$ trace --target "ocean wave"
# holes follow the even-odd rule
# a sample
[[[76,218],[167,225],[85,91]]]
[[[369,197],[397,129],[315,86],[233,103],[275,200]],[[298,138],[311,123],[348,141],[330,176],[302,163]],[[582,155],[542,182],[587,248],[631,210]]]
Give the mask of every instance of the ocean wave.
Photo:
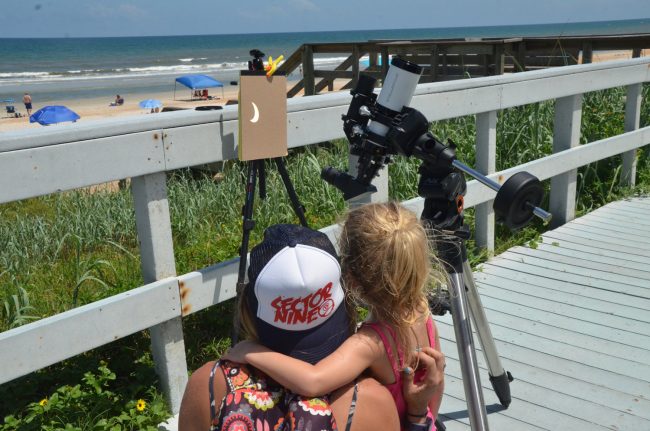
[[[189,57],[178,61],[189,60],[178,64],[162,66],[158,65],[152,66],[123,67],[99,69],[72,69],[65,71],[52,71],[0,72],[0,84],[10,84],[68,80],[104,79],[149,77],[191,73],[208,73],[231,72],[247,69],[247,61],[226,61],[219,63],[198,63],[197,60],[205,60],[205,57],[193,58]],[[316,67],[321,68],[333,67],[344,61],[348,57],[318,57],[313,59]]]
[[[178,59],[179,61],[184,62],[191,62],[195,60],[207,60],[207,57],[200,57],[198,58],[184,58]]]
[[[0,78],[30,78],[41,77],[50,75],[50,72],[11,72],[1,73],[0,71]]]

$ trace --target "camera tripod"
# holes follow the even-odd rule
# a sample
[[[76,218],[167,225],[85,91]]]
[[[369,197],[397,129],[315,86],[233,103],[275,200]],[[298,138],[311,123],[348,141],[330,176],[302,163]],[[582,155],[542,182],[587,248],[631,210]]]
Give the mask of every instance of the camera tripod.
[[[266,159],[247,161],[247,175],[245,201],[242,211],[242,240],[240,248],[240,256],[236,289],[237,298],[239,298],[243,291],[246,284],[245,280],[250,236],[250,232],[255,228],[255,222],[253,219],[254,202],[256,183],[259,183],[259,195],[261,199],[266,199]],[[305,216],[305,210],[300,202],[297,194],[289,176],[283,157],[277,157],[270,159],[275,163],[289,197],[290,203],[302,226],[309,227]],[[235,314],[234,324],[231,337],[233,345],[238,341],[239,322]]]

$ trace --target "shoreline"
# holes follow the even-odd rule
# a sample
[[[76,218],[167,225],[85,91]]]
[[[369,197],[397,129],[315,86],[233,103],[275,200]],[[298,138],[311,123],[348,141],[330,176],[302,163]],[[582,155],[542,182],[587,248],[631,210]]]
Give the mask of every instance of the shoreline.
[[[193,109],[199,106],[222,106],[229,102],[238,99],[239,86],[225,85],[222,93],[221,88],[209,89],[209,94],[215,98],[208,100],[189,100],[190,90],[184,87],[176,88],[176,101],[174,97],[174,88],[164,91],[141,92],[130,88],[116,88],[115,93],[124,97],[125,103],[121,106],[109,106],[115,99],[102,96],[71,98],[61,98],[57,100],[51,100],[46,103],[39,103],[38,94],[32,93],[34,112],[46,105],[64,105],[81,115],[80,121],[125,116],[130,116],[150,114],[152,110],[140,108],[138,104],[141,100],[150,99],[160,100],[163,106],[185,109]],[[0,133],[30,128],[37,128],[44,127],[37,123],[30,123],[20,96],[13,104],[17,112],[24,115],[20,118],[8,117],[4,107],[0,103]],[[593,57],[593,62],[598,62],[630,59],[632,55],[631,49],[618,51],[594,52]],[[344,82],[337,82],[334,87],[334,91],[338,91]],[[643,50],[642,56],[650,56],[650,50]],[[296,81],[292,80],[288,82],[288,88],[292,87]]]

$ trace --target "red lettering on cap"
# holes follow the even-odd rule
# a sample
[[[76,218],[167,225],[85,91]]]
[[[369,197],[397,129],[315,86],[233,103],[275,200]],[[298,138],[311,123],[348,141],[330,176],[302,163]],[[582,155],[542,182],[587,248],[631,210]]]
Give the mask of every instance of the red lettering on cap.
[[[334,283],[330,282],[327,285],[315,292],[304,297],[292,297],[284,298],[281,296],[276,297],[270,304],[275,310],[274,322],[280,322],[289,325],[295,325],[298,323],[311,323],[320,317],[326,317],[333,311],[335,304],[331,297],[331,290]]]

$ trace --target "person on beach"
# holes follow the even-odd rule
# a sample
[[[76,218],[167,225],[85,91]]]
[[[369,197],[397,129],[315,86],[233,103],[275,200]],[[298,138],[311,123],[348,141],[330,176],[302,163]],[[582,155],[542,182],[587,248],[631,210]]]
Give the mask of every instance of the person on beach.
[[[28,118],[31,114],[32,108],[32,99],[30,94],[26,92],[23,97],[23,103],[24,103]]]
[[[444,357],[440,351],[438,335],[428,307],[427,290],[433,280],[442,282],[445,278],[441,264],[434,267],[425,229],[414,214],[395,202],[379,204],[371,204],[350,211],[344,223],[340,240],[341,260],[344,284],[349,295],[369,311],[368,317],[357,332],[349,338],[333,353],[314,365],[280,353],[281,342],[263,345],[253,341],[240,342],[226,353],[225,358],[233,361],[247,363],[262,371],[291,391],[308,397],[327,393],[353,380],[365,371],[390,390],[404,430],[418,423],[424,429],[435,429],[433,423],[439,409],[444,388]],[[436,385],[425,408],[416,410],[407,405],[403,388],[405,378],[420,382],[425,372],[429,379],[433,372]],[[291,325],[300,325],[305,316],[299,315],[292,307],[294,303],[277,302],[276,314],[267,317],[284,319]],[[434,358],[433,364],[428,360],[426,372],[421,366],[427,357]]]
[[[249,282],[242,293],[238,305],[240,327],[244,335],[300,359],[315,363],[334,351],[352,332],[350,308],[340,283],[340,268],[334,247],[325,234],[301,226],[289,225],[275,225],[266,229],[263,241],[250,252]],[[363,377],[342,386],[326,396],[315,398],[301,397],[283,388],[254,367],[225,360],[207,363],[192,374],[182,400],[179,417],[179,430],[296,429],[330,430],[345,429],[351,431],[376,429],[397,431],[400,426],[393,400],[387,389],[371,378]],[[429,399],[438,388],[435,373],[429,372],[424,382],[415,385],[412,378],[405,379],[404,393],[410,408],[418,411],[426,408]],[[436,370],[434,358],[421,354],[423,363],[431,370]],[[303,321],[294,327],[291,322],[296,316],[302,313]]]
[[[115,101],[108,106],[122,106],[124,103],[124,98],[122,97],[118,94],[119,95],[116,95]]]

